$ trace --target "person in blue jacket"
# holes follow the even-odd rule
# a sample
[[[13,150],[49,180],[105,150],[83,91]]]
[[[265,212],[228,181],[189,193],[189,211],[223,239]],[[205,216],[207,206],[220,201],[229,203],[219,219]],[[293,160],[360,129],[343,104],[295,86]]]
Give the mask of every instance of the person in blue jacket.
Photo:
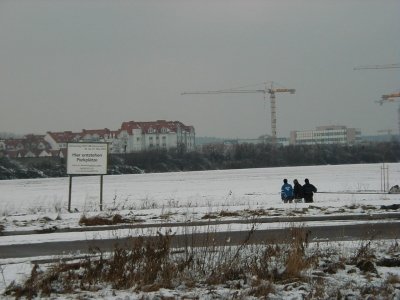
[[[293,189],[292,185],[288,183],[287,179],[284,179],[283,181],[284,183],[281,188],[281,198],[284,203],[292,203],[294,195],[293,194]]]

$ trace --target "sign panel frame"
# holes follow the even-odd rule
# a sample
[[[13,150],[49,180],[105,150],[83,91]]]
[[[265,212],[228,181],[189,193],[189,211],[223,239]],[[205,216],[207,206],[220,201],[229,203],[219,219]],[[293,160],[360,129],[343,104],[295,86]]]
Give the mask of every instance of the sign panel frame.
[[[67,143],[67,175],[107,175],[108,159],[108,143],[98,142],[90,142],[86,143]]]

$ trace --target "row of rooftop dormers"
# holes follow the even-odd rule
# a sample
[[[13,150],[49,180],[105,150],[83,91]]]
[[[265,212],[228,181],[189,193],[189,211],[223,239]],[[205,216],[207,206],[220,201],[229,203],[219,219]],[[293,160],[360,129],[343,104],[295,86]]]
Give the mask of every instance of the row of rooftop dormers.
[[[195,146],[195,132],[193,126],[187,126],[179,121],[158,120],[153,122],[134,122],[136,121],[123,122],[120,129],[114,131],[107,128],[101,129],[84,129],[80,132],[65,131],[59,132],[53,132],[49,131],[46,135],[35,135],[31,134],[19,139],[10,139],[0,140],[0,150],[2,154],[11,157],[28,157],[51,156],[65,156],[65,153],[59,151],[67,148],[67,144],[71,142],[107,142],[111,153],[123,153],[161,148],[166,149],[175,148],[183,145],[188,150],[193,150]],[[153,139],[153,135],[158,136]]]
[[[185,125],[179,121],[172,121],[158,120],[154,122],[134,122],[136,121],[123,122],[120,129],[113,131],[107,128],[101,129],[92,129],[90,130],[84,129],[80,132],[65,131],[61,132],[46,132],[52,136],[52,138],[58,142],[65,142],[78,141],[87,136],[97,136],[103,139],[108,139],[117,137],[122,131],[126,131],[128,134],[132,134],[132,129],[137,129],[141,130],[141,134],[162,133],[175,133],[179,131],[184,131],[188,133],[194,133],[194,127]]]

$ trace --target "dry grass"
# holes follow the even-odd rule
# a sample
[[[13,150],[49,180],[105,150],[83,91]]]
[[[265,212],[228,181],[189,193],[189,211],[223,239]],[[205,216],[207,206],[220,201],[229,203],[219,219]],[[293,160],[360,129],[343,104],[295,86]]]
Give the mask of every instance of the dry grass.
[[[18,298],[23,296],[29,299],[40,295],[48,296],[54,293],[68,293],[77,289],[89,291],[95,291],[102,288],[104,283],[111,285],[115,289],[125,289],[135,287],[141,290],[157,290],[162,287],[168,288],[172,286],[172,280],[177,272],[179,265],[169,259],[170,255],[170,235],[160,235],[156,240],[148,240],[141,238],[133,241],[129,247],[116,246],[111,256],[107,257],[101,252],[94,250],[93,254],[78,262],[70,263],[60,263],[52,265],[46,270],[41,270],[39,266],[35,265],[27,281],[22,285],[17,285],[13,284],[9,286],[6,293],[14,296]]]
[[[121,215],[117,214],[110,216],[103,217],[105,216],[99,216],[87,217],[83,214],[79,221],[79,225],[90,226],[111,225],[121,224],[126,223],[132,223],[132,221],[128,219],[124,219]]]
[[[252,287],[249,293],[250,296],[254,296],[255,297],[268,299],[268,297],[269,295],[274,293],[275,291],[274,285],[269,281],[262,281],[254,283],[254,287]]]
[[[252,273],[256,275],[259,278],[275,282],[291,282],[305,279],[303,278],[303,272],[316,264],[318,257],[313,254],[310,256],[305,253],[308,246],[309,231],[303,227],[290,227],[290,234],[286,243],[271,243],[266,245],[260,253],[252,258],[251,265]]]
[[[360,263],[360,262],[371,261],[375,259],[376,257],[374,253],[374,249],[371,246],[372,240],[367,240],[369,241],[362,241],[358,249],[355,254],[350,260],[350,264],[356,265]]]
[[[386,279],[386,282],[389,284],[393,285],[400,284],[400,276],[396,274],[389,274]]]
[[[220,217],[227,217],[240,216],[240,214],[239,213],[235,211],[236,212],[233,212],[222,210],[219,214]]]
[[[106,286],[123,290],[129,289],[145,292],[157,291],[162,288],[173,289],[184,283],[187,288],[208,286],[211,290],[216,285],[223,285],[235,290],[247,289],[246,295],[267,299],[276,292],[278,286],[300,289],[306,287],[303,291],[307,299],[344,298],[339,288],[333,290],[327,282],[324,274],[334,274],[340,269],[345,269],[346,261],[354,265],[362,261],[373,260],[374,256],[370,241],[361,244],[353,256],[347,259],[331,249],[309,249],[309,231],[304,227],[291,227],[286,242],[279,242],[255,245],[249,243],[255,231],[255,224],[240,246],[217,246],[213,244],[213,232],[209,232],[209,238],[203,247],[193,247],[189,244],[182,248],[174,249],[171,246],[173,236],[168,232],[151,239],[142,237],[133,239],[126,245],[116,245],[112,253],[103,253],[98,249],[93,249],[93,253],[78,261],[57,263],[45,269],[35,264],[28,279],[23,285],[11,284],[7,289],[6,294],[19,298],[23,297],[30,299],[54,294],[73,293],[79,291],[97,291]],[[398,275],[390,275],[380,287],[372,284],[353,288],[363,295],[377,295],[381,293],[389,297],[400,280]],[[373,279],[374,274],[370,273]]]

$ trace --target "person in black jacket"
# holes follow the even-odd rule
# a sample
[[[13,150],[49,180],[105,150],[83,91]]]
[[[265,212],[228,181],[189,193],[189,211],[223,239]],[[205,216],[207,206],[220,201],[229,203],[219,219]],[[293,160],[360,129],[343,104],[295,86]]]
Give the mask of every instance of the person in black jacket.
[[[293,189],[295,202],[302,202],[303,194],[303,190],[302,186],[298,181],[297,179],[294,179],[293,184],[294,182]]]
[[[303,188],[303,194],[305,202],[306,203],[312,203],[313,201],[313,193],[315,193],[317,192],[317,188],[313,185],[309,183],[309,179],[306,178],[305,181],[305,183],[302,188]]]

